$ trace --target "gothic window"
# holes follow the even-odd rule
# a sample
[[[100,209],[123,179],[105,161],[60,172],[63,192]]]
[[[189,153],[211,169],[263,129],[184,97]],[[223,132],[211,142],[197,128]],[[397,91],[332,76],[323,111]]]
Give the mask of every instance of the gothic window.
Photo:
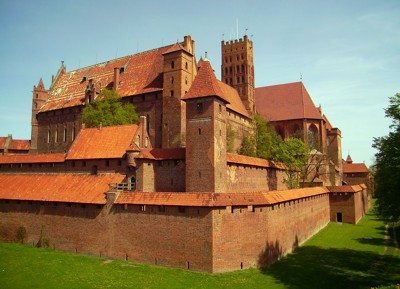
[[[50,143],[51,137],[51,132],[49,127],[47,137],[47,143]]]
[[[310,148],[315,149],[320,149],[320,145],[318,133],[318,128],[313,124],[311,124],[308,129],[308,144]]]

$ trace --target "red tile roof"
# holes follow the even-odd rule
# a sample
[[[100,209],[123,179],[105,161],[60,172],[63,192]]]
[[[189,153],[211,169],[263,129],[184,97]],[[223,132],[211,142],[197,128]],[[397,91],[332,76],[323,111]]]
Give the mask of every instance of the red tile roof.
[[[141,159],[152,159],[157,160],[176,159],[185,159],[185,148],[171,148],[165,149],[159,148],[155,148],[153,149],[142,149],[139,154],[136,158]]]
[[[323,119],[318,109],[314,104],[302,82],[296,82],[294,83],[283,84],[256,88],[255,93],[255,99],[257,111],[266,119],[270,121],[275,121],[299,119]]]
[[[367,167],[364,163],[348,163],[344,162],[342,166],[343,166],[343,173],[369,173],[369,169]]]
[[[230,206],[262,205],[278,203],[327,193],[330,192],[324,187],[317,187],[313,188],[310,188],[260,193],[218,193],[174,192],[123,192],[119,194],[115,203],[118,204],[132,204],[155,205],[192,206],[203,206],[207,207]]]
[[[10,155],[0,156],[0,164],[27,163],[59,163],[64,162],[65,154],[63,153],[56,153],[52,154],[30,154]]]
[[[120,183],[126,176],[118,174],[92,175],[70,174],[0,174],[0,199],[38,201],[66,202],[81,203],[104,204],[106,201],[104,193],[108,191],[108,184],[115,182]]]
[[[61,73],[58,80],[52,87],[49,93],[49,98],[40,111],[45,111],[81,105],[84,105],[85,92],[89,79],[92,79],[97,92],[103,88],[112,86],[114,74],[114,68],[124,68],[124,72],[120,73],[117,91],[120,96],[127,96],[145,93],[162,90],[163,86],[162,71],[163,73],[163,58],[162,54],[170,49],[173,45],[167,46],[120,58],[65,73]]]
[[[7,139],[7,137],[0,137],[0,149],[4,149]]]
[[[226,157],[228,163],[233,163],[246,165],[250,165],[262,167],[272,167],[281,169],[285,169],[286,168],[284,164],[282,163],[272,161],[259,158],[252,157],[236,154],[228,153],[227,152]]]
[[[182,100],[185,100],[199,98],[210,96],[214,96],[218,97],[228,103],[229,103],[220,87],[220,86],[211,66],[209,61],[207,60],[200,59],[198,66],[198,71],[196,76],[189,90],[182,98]]]
[[[353,161],[350,155],[348,153],[347,159],[346,157],[346,162],[350,164],[354,163],[353,162]]]
[[[250,117],[247,111],[236,90],[230,86],[220,81],[216,78],[213,70],[209,61],[201,59],[198,66],[199,66],[198,72],[194,81],[191,87],[188,92],[182,98],[182,100],[192,99],[210,96],[216,96],[227,102],[227,108],[232,110],[246,117]]]
[[[69,151],[66,158],[67,160],[84,159],[97,159],[118,158],[122,158],[131,145],[138,127],[135,123],[130,125],[112,126],[99,128],[85,128],[80,131]]]
[[[225,98],[230,102],[227,104],[227,108],[232,110],[242,115],[250,118],[250,116],[238,94],[237,90],[230,86],[220,81],[218,81],[218,83],[225,96]]]
[[[328,189],[330,192],[339,193],[354,193],[359,192],[363,190],[363,186],[359,185],[347,185],[345,186],[332,186],[328,187]]]
[[[11,150],[29,150],[30,148],[30,141],[28,140],[15,140],[13,139],[10,144],[8,149]]]

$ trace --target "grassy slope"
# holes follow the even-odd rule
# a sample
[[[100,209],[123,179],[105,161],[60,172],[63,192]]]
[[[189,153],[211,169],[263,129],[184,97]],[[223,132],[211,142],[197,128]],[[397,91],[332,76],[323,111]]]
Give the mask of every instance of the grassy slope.
[[[16,244],[0,244],[0,288],[7,288],[308,288],[368,288],[376,286],[400,283],[400,253],[395,248],[390,239],[384,247],[385,230],[382,222],[376,219],[374,215],[368,215],[356,225],[332,223],[292,254],[287,256],[277,263],[264,270],[252,269],[223,274],[210,274],[139,264],[123,261],[116,261],[108,262],[104,259],[63,253],[46,249],[27,247]]]

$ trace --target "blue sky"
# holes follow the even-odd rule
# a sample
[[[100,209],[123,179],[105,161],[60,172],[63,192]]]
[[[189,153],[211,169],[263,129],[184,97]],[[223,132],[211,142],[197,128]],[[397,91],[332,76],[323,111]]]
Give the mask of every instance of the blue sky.
[[[390,120],[385,119],[383,109],[387,106],[389,97],[400,91],[400,0],[305,1],[237,1],[233,0],[211,1],[102,1],[10,1],[1,0],[0,5],[0,137],[12,133],[15,139],[30,139],[31,100],[33,87],[42,78],[47,89],[62,60],[69,71],[119,57],[182,41],[184,35],[191,35],[196,42],[196,54],[198,60],[206,51],[218,78],[220,74],[221,39],[227,40],[247,33],[254,43],[256,87],[299,81],[300,75],[315,104],[320,105],[334,127],[338,127],[342,132],[343,157],[350,153],[355,162],[365,162],[370,166],[375,152],[371,147],[373,137],[386,135],[389,131]]]

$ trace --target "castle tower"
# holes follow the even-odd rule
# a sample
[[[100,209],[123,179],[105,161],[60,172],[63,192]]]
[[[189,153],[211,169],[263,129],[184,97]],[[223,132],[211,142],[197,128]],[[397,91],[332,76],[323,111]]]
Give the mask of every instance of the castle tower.
[[[33,92],[32,99],[33,97],[32,105],[31,132],[31,143],[30,152],[36,153],[35,152],[37,151],[38,147],[38,114],[40,109],[44,104],[46,101],[48,97],[49,92],[45,88],[42,80],[41,78],[38,84],[38,85],[33,87]]]
[[[254,115],[255,111],[255,86],[254,73],[253,50],[253,42],[249,40],[246,34],[243,39],[236,40],[227,42],[223,41],[221,43],[221,53],[222,57],[221,74],[222,81],[236,89],[250,115]]]
[[[162,120],[163,130],[162,137],[162,147],[165,148],[180,147],[185,146],[185,104],[181,99],[190,88],[196,72],[196,67],[194,55],[194,42],[190,36],[185,36],[183,43],[177,43],[163,54],[164,59],[163,80],[163,113]]]
[[[198,73],[189,92],[182,98],[186,103],[186,192],[226,192],[226,129],[227,113],[226,106],[228,102],[225,97],[220,87],[209,62],[205,60],[200,60]]]

